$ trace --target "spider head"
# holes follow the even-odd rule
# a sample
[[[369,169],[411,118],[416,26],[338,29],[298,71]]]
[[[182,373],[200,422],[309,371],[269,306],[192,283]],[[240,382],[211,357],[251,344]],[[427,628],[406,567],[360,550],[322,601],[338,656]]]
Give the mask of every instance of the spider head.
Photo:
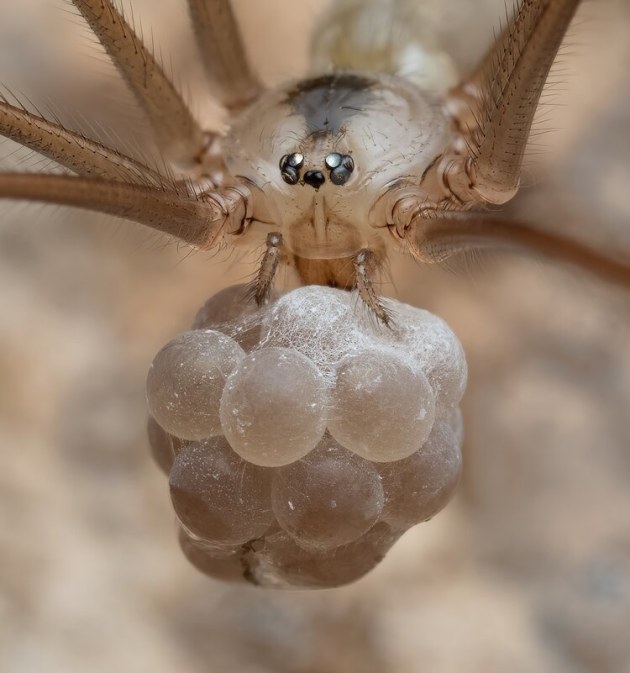
[[[358,74],[342,73],[314,78],[265,94],[234,123],[229,132],[225,146],[226,165],[233,176],[246,181],[254,193],[254,221],[267,223],[282,233],[285,246],[298,256],[313,259],[332,259],[352,256],[359,249],[373,246],[375,238],[383,237],[386,223],[374,225],[369,221],[372,208],[391,184],[405,178],[420,181],[425,168],[435,159],[446,140],[446,125],[438,107],[405,81],[390,77],[368,77]]]

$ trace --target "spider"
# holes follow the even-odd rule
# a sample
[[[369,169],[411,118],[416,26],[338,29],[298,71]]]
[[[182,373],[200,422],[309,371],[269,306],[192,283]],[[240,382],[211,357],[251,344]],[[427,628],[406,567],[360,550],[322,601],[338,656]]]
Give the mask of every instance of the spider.
[[[171,173],[174,175],[180,175],[181,161],[173,166],[170,173],[166,176],[160,176],[160,187],[162,190],[163,185],[167,185],[171,177]],[[471,236],[466,240],[466,244],[475,243],[479,241],[479,239],[477,239],[472,236],[473,232],[470,232]],[[482,213],[485,217],[489,214],[494,215],[494,213],[489,213],[481,204],[478,209],[480,213]],[[280,155],[277,157],[277,161],[274,165],[274,171],[277,166],[279,172],[279,167],[280,159],[285,155]],[[391,239],[396,245],[397,240],[396,238],[385,236],[385,240],[388,241]],[[512,225],[517,223],[507,222],[506,227],[508,230]],[[306,188],[308,187],[304,185],[303,189],[308,193],[310,193],[309,190],[310,189],[313,191],[312,188]],[[241,240],[246,242],[250,239],[244,236]],[[354,175],[357,175],[356,171],[358,170],[356,163],[355,166],[355,170]],[[214,181],[219,176],[213,175],[212,178]],[[481,438],[485,441],[487,439],[487,435],[485,435]],[[285,261],[289,262],[290,260],[285,257]],[[295,187],[297,188],[301,188],[301,184]],[[85,142],[84,141],[81,137],[81,142]],[[261,237],[263,241],[265,237]],[[90,174],[94,176],[94,173]],[[230,240],[236,240],[235,238]],[[524,330],[524,326],[520,326],[523,328]],[[505,436],[502,438],[505,440]],[[55,488],[59,488],[56,485]],[[502,508],[497,508],[497,510]],[[507,230],[506,233],[507,236]],[[511,241],[512,243],[512,238]],[[542,515],[541,518],[542,520]],[[586,472],[586,468],[585,469]],[[48,512],[48,508],[47,509]]]
[[[453,74],[441,56],[421,47],[417,57],[394,53],[384,72],[358,70],[359,50],[343,44],[329,47],[332,70],[266,90],[251,66],[229,0],[187,0],[199,49],[213,92],[232,118],[226,132],[202,128],[159,63],[112,0],[72,0],[109,55],[145,113],[164,162],[160,170],[4,99],[0,100],[0,133],[56,161],[76,175],[0,173],[0,196],[86,208],[139,222],[204,251],[225,244],[266,248],[252,290],[257,304],[267,303],[279,263],[293,266],[302,282],[355,290],[380,321],[388,325],[391,319],[375,288],[374,277],[386,264],[389,249],[404,249],[421,262],[441,262],[460,251],[495,245],[527,248],[580,266],[613,281],[630,285],[630,266],[575,241],[504,217],[496,210],[518,193],[525,149],[546,78],[580,0],[522,0],[484,60],[466,80],[449,87]]]

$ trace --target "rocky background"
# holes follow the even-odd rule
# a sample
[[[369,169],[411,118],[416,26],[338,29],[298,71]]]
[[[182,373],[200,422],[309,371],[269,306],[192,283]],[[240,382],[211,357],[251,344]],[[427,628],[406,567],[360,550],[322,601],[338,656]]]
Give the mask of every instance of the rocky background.
[[[630,672],[630,421],[630,295],[574,272],[515,256],[487,259],[458,273],[422,268],[396,256],[385,292],[443,315],[463,341],[469,359],[470,381],[465,403],[465,474],[457,500],[435,519],[407,533],[377,570],[354,586],[321,593],[275,593],[220,584],[198,574],[179,553],[166,480],[150,460],[145,434],[144,380],[149,363],[162,344],[184,329],[207,295],[254,272],[257,256],[198,255],[115,220],[50,207],[2,204],[0,240],[0,671],[13,673],[101,671],[239,673],[535,673],[626,673]],[[630,256],[630,11],[626,0],[601,0],[585,5],[558,68],[555,103],[544,109],[535,143],[526,178],[528,187],[513,209],[539,223]],[[145,128],[131,101],[78,20],[61,0],[6,0],[0,4],[0,82],[77,126],[99,132],[116,122],[122,146],[142,146]],[[244,0],[237,5],[252,54],[269,83],[304,73],[309,35],[322,3]],[[135,13],[187,89],[199,91],[200,76],[181,1],[147,0],[134,3]],[[0,149],[3,169],[41,169],[47,165],[7,142]],[[217,114],[210,98],[191,96],[199,113],[212,120]],[[469,2],[448,0],[460,21]],[[492,29],[464,22],[467,31]]]

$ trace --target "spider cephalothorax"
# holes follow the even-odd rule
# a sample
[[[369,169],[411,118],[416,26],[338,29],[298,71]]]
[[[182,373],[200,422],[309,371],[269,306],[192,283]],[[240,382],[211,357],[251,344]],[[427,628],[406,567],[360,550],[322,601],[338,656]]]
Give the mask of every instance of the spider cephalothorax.
[[[203,62],[221,102],[235,116],[225,135],[201,128],[160,66],[111,0],[72,0],[108,52],[147,115],[168,170],[159,171],[4,100],[0,102],[0,133],[57,161],[77,175],[0,174],[0,197],[36,200],[81,207],[125,217],[167,233],[203,250],[223,242],[266,247],[254,293],[258,303],[266,302],[279,262],[293,263],[303,281],[355,289],[383,322],[389,319],[372,286],[372,278],[385,261],[389,243],[396,243],[424,262],[437,262],[464,248],[498,243],[526,247],[584,266],[607,278],[630,284],[628,266],[573,242],[520,223],[500,221],[486,206],[506,203],[518,191],[522,161],[533,119],[547,75],[580,0],[522,0],[488,56],[466,81],[442,95],[423,90],[416,82],[393,72],[336,71],[265,91],[249,64],[229,0],[188,0]],[[414,65],[422,69],[426,54]]]

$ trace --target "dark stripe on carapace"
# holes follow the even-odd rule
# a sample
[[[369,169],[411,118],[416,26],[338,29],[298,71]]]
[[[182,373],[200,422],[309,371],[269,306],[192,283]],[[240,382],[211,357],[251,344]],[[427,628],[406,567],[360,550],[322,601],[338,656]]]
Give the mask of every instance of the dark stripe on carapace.
[[[285,102],[294,108],[295,113],[304,117],[311,133],[320,132],[338,134],[347,124],[350,118],[361,113],[374,98],[373,89],[376,82],[368,77],[350,73],[340,73],[321,76],[301,81],[288,91]]]

